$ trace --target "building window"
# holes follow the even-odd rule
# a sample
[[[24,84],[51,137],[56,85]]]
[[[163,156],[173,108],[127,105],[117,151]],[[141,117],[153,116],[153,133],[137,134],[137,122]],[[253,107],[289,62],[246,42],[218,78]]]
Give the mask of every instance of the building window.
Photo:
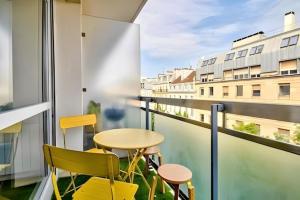
[[[252,96],[261,96],[261,86],[259,85],[253,85],[252,88]]]
[[[244,57],[247,55],[248,49],[243,50],[239,51],[238,51],[236,59]]]
[[[289,83],[285,83],[283,84],[279,84],[279,96],[289,96],[290,94],[290,84]]]
[[[204,114],[200,114],[200,121],[203,122],[204,122],[205,118]]]
[[[229,96],[229,86],[223,86],[223,96]]]
[[[296,35],[291,37],[289,42],[289,46],[296,45],[298,41],[299,35]]]
[[[288,46],[290,38],[289,37],[287,38],[282,39],[281,46],[279,47],[283,48]]]
[[[202,63],[202,67],[206,66],[207,65],[209,60],[204,60]]]
[[[282,41],[280,47],[283,48],[290,46],[296,45],[298,41],[299,35],[296,35],[294,36],[282,39]]]
[[[281,135],[290,135],[290,130],[286,129],[278,128],[278,133]]]
[[[243,86],[241,85],[239,85],[235,88],[237,88],[237,94],[235,95],[239,96],[243,96]]]
[[[204,96],[204,88],[200,88],[200,95],[203,96]]]
[[[213,87],[209,87],[209,95],[212,96],[214,95],[214,88]]]
[[[215,63],[216,59],[217,58],[210,58],[212,59],[208,60],[208,65],[211,65]]]
[[[232,53],[227,54],[224,61],[226,61],[233,60],[235,53],[234,52]]]
[[[264,45],[260,45],[258,46],[252,47],[250,51],[250,55],[259,54],[262,52]]]

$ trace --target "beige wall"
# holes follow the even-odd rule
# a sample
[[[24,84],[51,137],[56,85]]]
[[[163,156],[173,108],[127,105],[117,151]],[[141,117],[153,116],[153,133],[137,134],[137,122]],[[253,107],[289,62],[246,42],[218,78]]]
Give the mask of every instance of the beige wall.
[[[294,75],[292,76],[284,76],[269,78],[263,78],[248,80],[242,80],[226,81],[209,83],[201,84],[201,83],[196,85],[197,95],[197,99],[210,100],[235,101],[254,102],[267,103],[271,103],[300,105],[300,75]],[[290,97],[279,97],[279,83],[290,83]],[[261,97],[256,97],[252,96],[252,85],[261,85]],[[236,96],[236,85],[243,85],[243,96]],[[229,86],[229,96],[225,97],[223,95],[223,86]],[[208,91],[208,87],[214,87],[214,95],[209,97]],[[204,96],[200,96],[200,88],[204,88],[205,92]]]

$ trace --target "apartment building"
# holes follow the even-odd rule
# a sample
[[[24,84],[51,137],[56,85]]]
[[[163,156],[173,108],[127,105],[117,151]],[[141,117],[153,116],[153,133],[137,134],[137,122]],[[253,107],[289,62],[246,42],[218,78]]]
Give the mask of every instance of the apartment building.
[[[169,70],[164,73],[158,74],[157,78],[141,78],[141,96],[149,96],[167,98],[175,98],[190,99],[194,99],[196,95],[196,91],[195,87],[196,81],[196,71],[191,67],[187,68],[186,67],[182,68],[176,68],[172,70]],[[194,114],[193,109],[188,108],[184,108],[172,106],[162,105],[156,105],[156,108],[152,105],[152,109],[158,109],[165,112],[191,118],[194,118]]]
[[[245,102],[276,104],[287,104],[300,105],[300,93],[298,92],[300,88],[300,54],[299,39],[300,29],[296,25],[295,12],[289,12],[284,15],[284,31],[278,34],[268,37],[262,31],[233,41],[232,48],[229,50],[220,54],[200,60],[199,65],[196,71],[196,77],[197,81],[196,86],[197,94],[197,98],[204,100],[238,101]],[[256,134],[270,138],[290,138],[284,140],[291,143],[293,134],[296,124],[280,121],[275,121],[245,116],[227,115],[225,124],[227,128],[232,128],[247,124],[251,124],[256,126]],[[209,122],[209,112],[198,110],[196,115],[199,120],[205,122]]]
[[[157,82],[157,78],[147,78],[143,77],[145,78],[141,78],[141,88],[140,95],[142,96],[146,96],[148,97],[153,96],[153,84]]]
[[[196,73],[197,72],[193,71],[189,73],[190,74],[180,76],[170,83],[170,86],[168,94],[169,94],[169,98],[190,99],[194,99],[196,94],[195,83]],[[167,106],[167,112],[181,116],[194,119],[194,110],[190,108],[184,108],[172,106]]]

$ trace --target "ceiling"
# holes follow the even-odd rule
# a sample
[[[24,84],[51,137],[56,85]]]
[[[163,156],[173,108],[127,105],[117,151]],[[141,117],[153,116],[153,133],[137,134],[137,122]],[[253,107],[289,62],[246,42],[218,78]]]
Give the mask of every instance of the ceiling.
[[[133,22],[145,4],[147,0],[81,0],[82,6],[82,14],[85,15],[93,16],[98,17],[115,20],[127,22]]]

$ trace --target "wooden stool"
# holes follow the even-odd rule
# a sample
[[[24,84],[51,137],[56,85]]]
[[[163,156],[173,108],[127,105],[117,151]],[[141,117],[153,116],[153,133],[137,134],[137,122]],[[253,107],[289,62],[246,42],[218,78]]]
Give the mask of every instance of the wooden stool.
[[[165,165],[161,165],[158,169],[158,174],[162,179],[168,183],[173,184],[175,188],[175,193],[174,200],[178,200],[179,194],[179,185],[182,184],[187,184],[189,193],[189,198],[190,200],[194,200],[195,198],[195,192],[191,182],[192,178],[192,172],[187,168],[181,165],[175,164],[163,164]]]
[[[155,146],[153,147],[147,148],[145,152],[143,154],[146,160],[146,163],[144,171],[146,175],[147,173],[148,175],[149,169],[149,157],[152,155],[156,155],[158,156],[159,166],[163,165],[162,164],[162,159],[163,161],[162,155],[161,155],[159,146]]]

